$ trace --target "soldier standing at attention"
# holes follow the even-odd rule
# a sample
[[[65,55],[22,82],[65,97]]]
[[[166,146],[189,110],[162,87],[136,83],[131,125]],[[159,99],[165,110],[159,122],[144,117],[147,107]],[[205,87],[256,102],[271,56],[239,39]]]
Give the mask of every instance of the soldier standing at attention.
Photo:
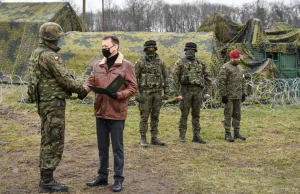
[[[55,181],[52,174],[60,162],[62,157],[64,145],[65,119],[66,98],[68,98],[71,94],[73,92],[78,94],[78,98],[83,99],[87,94],[81,83],[76,81],[70,76],[61,59],[57,53],[60,49],[57,44],[60,37],[64,35],[64,32],[59,24],[51,22],[47,22],[40,27],[39,36],[39,45],[37,49],[33,51],[29,61],[29,74],[30,72],[28,90],[29,100],[37,103],[38,113],[41,119],[41,135],[40,158],[40,174],[39,193],[57,192],[68,192],[68,186]]]
[[[179,139],[181,142],[185,142],[185,136],[187,129],[187,120],[189,112],[191,108],[192,119],[193,133],[193,142],[205,144],[207,142],[200,137],[200,108],[202,101],[202,92],[205,86],[206,91],[204,98],[209,98],[211,91],[211,77],[207,65],[195,57],[195,52],[197,52],[197,45],[192,42],[188,42],[185,46],[185,57],[175,62],[175,69],[173,73],[175,88],[176,95],[176,99],[180,101],[179,107],[181,111],[181,115],[179,125]]]
[[[237,138],[244,140],[246,140],[246,138],[240,135],[239,130],[240,130],[241,110],[241,102],[244,102],[246,98],[247,90],[244,76],[242,67],[240,65],[240,59],[241,51],[237,50],[233,50],[229,53],[230,61],[224,64],[221,68],[219,75],[219,86],[220,94],[222,97],[222,101],[225,105],[224,114],[224,120],[223,122],[225,130],[225,140],[229,142],[233,142]],[[231,117],[232,119],[232,125],[234,129],[234,139],[232,137],[230,132],[231,124]]]
[[[136,100],[139,102],[140,120],[140,125],[139,123],[141,137],[140,144],[143,147],[147,147],[146,133],[148,128],[148,119],[151,114],[151,121],[150,125],[151,129],[151,144],[156,145],[160,145],[162,146],[166,144],[157,138],[158,130],[158,126],[160,110],[162,105],[162,100],[167,100],[169,93],[169,88],[167,75],[165,63],[161,60],[159,56],[156,52],[157,48],[156,42],[153,40],[149,40],[144,43],[144,51],[146,55],[139,58],[135,63],[135,71],[137,82],[138,82],[139,92],[136,96]]]

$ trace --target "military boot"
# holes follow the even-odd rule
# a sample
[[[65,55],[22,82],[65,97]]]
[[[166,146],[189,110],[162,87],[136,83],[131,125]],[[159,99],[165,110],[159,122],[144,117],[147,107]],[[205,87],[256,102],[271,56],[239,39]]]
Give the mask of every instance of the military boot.
[[[41,172],[41,179],[39,185],[39,193],[44,193],[61,192],[67,192],[68,190],[68,186],[65,186],[67,185],[55,181],[53,177],[53,171],[43,171],[45,172]]]
[[[179,137],[179,141],[183,143],[185,142],[185,134],[180,134]]]
[[[202,138],[201,138],[199,134],[194,134],[192,142],[198,142],[196,143],[206,144],[206,141]]]
[[[148,147],[147,141],[146,140],[146,136],[143,135],[141,136],[140,145],[145,148]]]
[[[234,129],[234,139],[240,139],[245,141],[247,139],[239,134],[239,129]]]
[[[231,129],[227,130],[226,128],[225,133],[225,140],[228,142],[233,142],[236,141],[232,138],[230,130]]]
[[[156,145],[164,146],[166,144],[164,142],[160,140],[156,137],[152,137],[151,140],[151,144]]]

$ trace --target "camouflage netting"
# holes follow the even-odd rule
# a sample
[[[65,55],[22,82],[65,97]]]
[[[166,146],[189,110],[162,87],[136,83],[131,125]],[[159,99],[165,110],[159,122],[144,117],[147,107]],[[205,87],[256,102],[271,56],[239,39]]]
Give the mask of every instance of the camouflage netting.
[[[0,74],[9,74],[23,76],[27,70],[28,59],[31,53],[38,45],[38,37],[39,27],[44,23],[49,21],[59,23],[65,31],[81,31],[81,25],[79,19],[74,11],[68,3],[59,3],[0,3],[0,46]]]
[[[103,37],[109,35],[116,35],[120,40],[120,51],[124,54],[125,58],[134,63],[140,56],[144,54],[143,49],[144,42],[151,39],[155,40],[157,43],[158,50],[157,52],[166,64],[166,66],[170,68],[177,59],[184,56],[184,47],[186,42],[193,41],[197,44],[198,48],[196,55],[198,57],[207,63],[211,63],[213,33],[166,33],[144,32],[69,32],[62,42],[60,54],[65,61],[68,68],[78,71],[79,70],[83,71],[86,68],[91,66],[101,58],[102,54],[102,50],[101,45]]]
[[[213,45],[214,45],[212,57],[214,73],[217,73],[220,66],[229,60],[228,53],[233,49],[240,49],[243,53],[242,62],[246,71],[253,74],[267,70],[267,76],[270,77],[277,76],[278,72],[274,63],[272,60],[263,59],[257,60],[248,49],[252,49],[261,52],[279,52],[287,54],[299,54],[300,44],[300,30],[292,28],[291,26],[285,23],[276,23],[271,29],[264,31],[263,27],[259,19],[251,19],[245,24],[239,24],[233,21],[229,17],[219,13],[212,14],[199,28],[198,32],[214,32]],[[269,65],[265,64],[269,62]]]

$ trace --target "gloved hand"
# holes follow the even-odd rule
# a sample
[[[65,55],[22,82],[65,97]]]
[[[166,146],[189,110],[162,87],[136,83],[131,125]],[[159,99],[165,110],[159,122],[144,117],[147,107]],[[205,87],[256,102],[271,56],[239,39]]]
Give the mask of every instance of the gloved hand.
[[[168,100],[169,98],[168,94],[164,94],[162,97],[162,100]]]
[[[226,96],[222,96],[222,103],[227,104],[228,102],[228,97]]]
[[[78,92],[78,97],[81,101],[82,100],[88,95],[88,92],[84,89],[79,93]]]
[[[146,102],[145,101],[141,94],[139,93],[138,93],[135,95],[135,99],[137,102],[142,104]]]
[[[118,98],[118,97],[117,93],[108,93],[107,95],[111,98],[117,100]]]
[[[241,101],[244,102],[246,99],[246,95],[242,95],[242,97]]]

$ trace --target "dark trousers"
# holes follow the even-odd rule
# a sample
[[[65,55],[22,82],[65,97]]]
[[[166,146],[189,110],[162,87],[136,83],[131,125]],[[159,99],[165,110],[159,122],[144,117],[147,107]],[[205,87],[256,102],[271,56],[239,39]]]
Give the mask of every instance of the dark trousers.
[[[117,180],[115,179],[123,180],[124,157],[123,134],[124,127],[125,121],[123,120],[112,120],[108,119],[96,118],[96,122],[97,138],[99,154],[100,166],[98,172],[98,174],[104,177],[108,177],[109,159],[109,153],[110,139],[109,134],[111,137],[112,147],[114,158],[114,179]]]

